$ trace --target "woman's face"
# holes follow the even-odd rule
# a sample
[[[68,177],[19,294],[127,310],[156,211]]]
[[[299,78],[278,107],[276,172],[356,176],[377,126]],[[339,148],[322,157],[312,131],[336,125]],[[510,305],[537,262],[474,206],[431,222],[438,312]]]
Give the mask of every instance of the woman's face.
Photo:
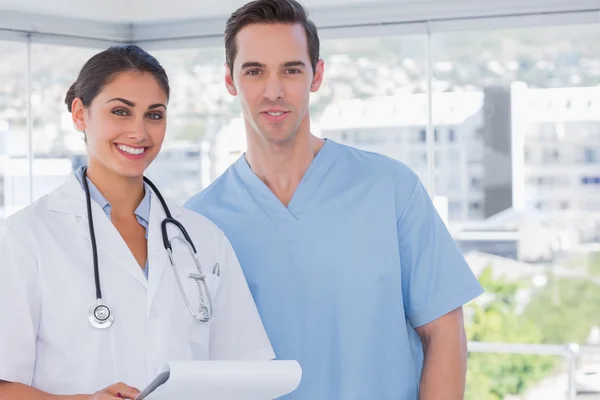
[[[166,133],[167,95],[152,74],[132,71],[119,74],[103,88],[86,109],[79,99],[75,99],[72,109],[75,126],[80,130],[84,130],[86,135],[89,164],[99,163],[103,169],[107,169],[126,177],[141,177],[160,151]]]

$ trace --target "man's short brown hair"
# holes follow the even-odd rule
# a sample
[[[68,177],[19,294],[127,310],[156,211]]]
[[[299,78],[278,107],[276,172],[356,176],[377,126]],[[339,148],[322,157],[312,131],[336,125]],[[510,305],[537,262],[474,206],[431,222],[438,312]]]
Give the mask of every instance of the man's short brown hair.
[[[301,4],[294,0],[255,0],[246,4],[233,12],[227,21],[224,35],[225,37],[226,61],[231,71],[233,71],[233,62],[237,53],[237,47],[235,39],[238,32],[246,26],[253,24],[301,24],[304,28],[306,32],[308,45],[308,51],[312,68],[314,73],[319,58],[320,44],[316,26],[308,17],[307,12]]]

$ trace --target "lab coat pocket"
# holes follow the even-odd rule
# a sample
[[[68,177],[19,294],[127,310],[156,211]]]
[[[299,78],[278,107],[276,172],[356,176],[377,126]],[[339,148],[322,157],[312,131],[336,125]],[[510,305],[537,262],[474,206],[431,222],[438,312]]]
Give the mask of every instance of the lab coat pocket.
[[[209,292],[214,306],[215,300],[217,296],[220,284],[220,276],[218,276],[212,273],[208,272],[207,274],[206,272],[206,281]]]
[[[191,304],[195,312],[200,316],[201,303],[200,300],[200,291],[202,291],[204,302],[204,307],[208,309],[208,314],[214,317],[215,313],[215,300],[219,285],[220,277],[209,272],[205,274],[205,287],[199,280],[193,279],[189,280],[194,282],[187,287],[190,294]],[[191,321],[189,334],[190,340],[190,349],[194,360],[209,360],[210,329],[212,318],[208,321],[204,322],[190,316]],[[185,272],[187,276],[198,273],[196,269],[191,269]]]

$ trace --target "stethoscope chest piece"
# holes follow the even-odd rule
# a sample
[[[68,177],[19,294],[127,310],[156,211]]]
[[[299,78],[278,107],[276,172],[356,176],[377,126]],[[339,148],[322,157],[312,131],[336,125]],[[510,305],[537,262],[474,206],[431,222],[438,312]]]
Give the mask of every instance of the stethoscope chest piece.
[[[104,304],[99,298],[97,303],[92,306],[89,311],[88,316],[90,322],[93,327],[100,329],[104,329],[110,327],[114,321],[114,315],[108,306]]]

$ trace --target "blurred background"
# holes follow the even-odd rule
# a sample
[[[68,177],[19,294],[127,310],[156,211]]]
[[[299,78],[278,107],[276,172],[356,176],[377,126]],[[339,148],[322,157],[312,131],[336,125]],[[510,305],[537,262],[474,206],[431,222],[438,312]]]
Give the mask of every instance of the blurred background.
[[[507,400],[600,399],[600,0],[400,0],[376,1],[306,0],[304,4],[319,27],[326,73],[324,85],[312,98],[311,111],[314,134],[403,161],[419,175],[487,294],[467,305],[467,327],[469,342],[468,400]],[[6,217],[63,183],[65,176],[86,161],[82,134],[75,130],[63,99],[86,59],[115,43],[137,43],[158,58],[169,74],[172,88],[167,137],[161,154],[147,173],[168,197],[181,204],[208,185],[245,151],[245,139],[239,103],[225,91],[223,29],[228,14],[243,4],[244,0],[154,2],[149,0],[109,1],[54,0],[0,0],[0,220]]]

